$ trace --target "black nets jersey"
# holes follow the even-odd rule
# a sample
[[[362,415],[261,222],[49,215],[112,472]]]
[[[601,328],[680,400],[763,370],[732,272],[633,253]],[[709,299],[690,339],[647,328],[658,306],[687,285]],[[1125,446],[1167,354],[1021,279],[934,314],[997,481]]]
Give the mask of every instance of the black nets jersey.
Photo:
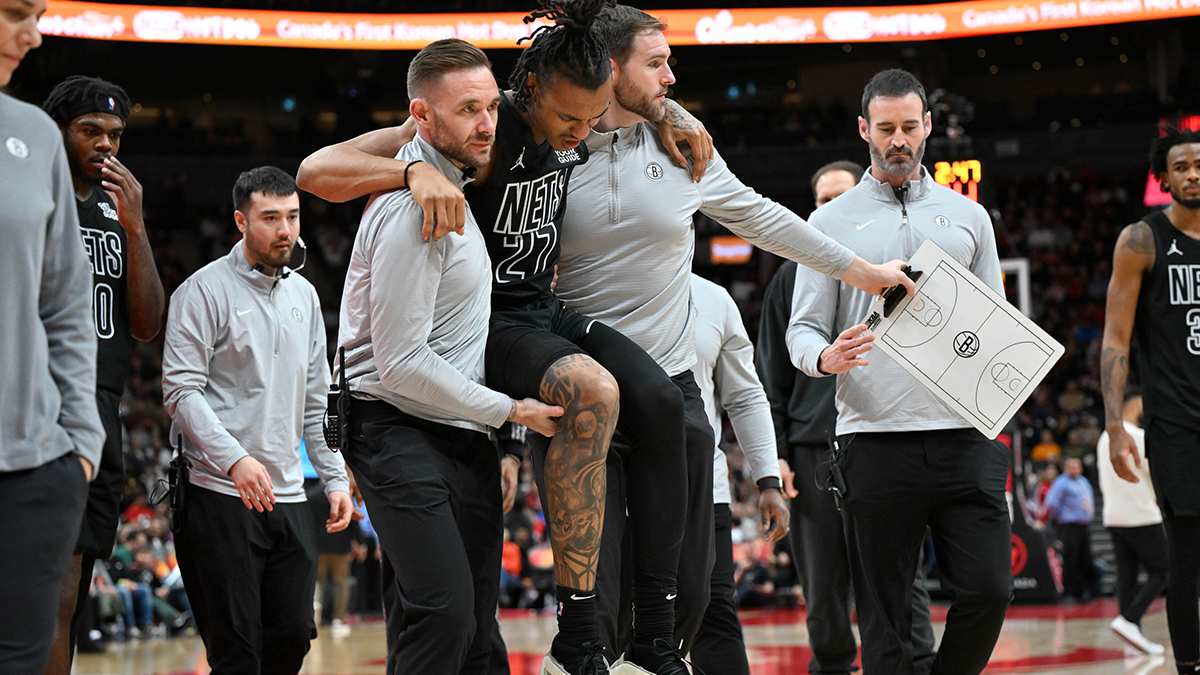
[[[492,173],[483,185],[468,184],[465,192],[484,236],[492,266],[492,304],[494,308],[511,308],[528,304],[548,292],[560,253],[560,228],[565,209],[568,182],[573,167],[587,161],[587,149],[584,143],[569,151],[555,151],[548,142],[537,144],[531,131],[507,96],[501,97],[496,134],[496,160]]]
[[[1144,218],[1155,236],[1155,261],[1153,267],[1145,273],[1139,296],[1135,323],[1138,340],[1146,426],[1156,416],[1200,431],[1200,243],[1176,228],[1161,210]]]
[[[90,262],[93,278],[92,308],[98,340],[97,371],[97,387],[118,394],[122,393],[131,368],[131,358],[133,339],[128,318],[126,288],[128,255],[126,234],[119,222],[116,206],[104,190],[97,186],[86,201],[77,201],[80,230]]]

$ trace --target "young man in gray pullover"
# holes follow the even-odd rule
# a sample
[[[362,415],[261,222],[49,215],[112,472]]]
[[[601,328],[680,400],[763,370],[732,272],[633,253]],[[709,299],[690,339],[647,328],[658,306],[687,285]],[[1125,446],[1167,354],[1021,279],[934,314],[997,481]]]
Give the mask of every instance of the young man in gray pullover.
[[[235,221],[244,236],[229,253],[193,274],[172,294],[162,359],[164,405],[172,420],[172,439],[182,436],[183,454],[193,463],[183,505],[175,537],[179,565],[210,664],[215,672],[295,673],[301,668],[314,628],[312,602],[316,577],[316,542],[304,489],[299,447],[302,440],[330,500],[329,532],[347,527],[353,512],[344,461],[328,449],[321,429],[330,374],[326,351],[326,333],[318,297],[311,283],[287,267],[300,234],[300,203],[293,178],[275,167],[262,167],[242,173],[234,187]]]
[[[913,673],[911,589],[927,525],[931,530],[944,589],[953,598],[944,635],[932,667],[933,674],[969,674],[982,672],[998,637],[1011,592],[1011,533],[1005,493],[1009,453],[997,442],[988,440],[885,354],[865,358],[874,338],[861,323],[874,298],[802,267],[797,271],[787,343],[794,365],[813,378],[838,373],[836,397],[841,469],[845,479],[844,508],[862,642],[863,670],[870,673]],[[1004,292],[991,219],[978,203],[935,183],[920,163],[932,124],[922,84],[904,70],[878,72],[864,90],[859,128],[872,156],[871,168],[858,184],[810,216],[810,224],[843,242],[868,260],[908,259],[926,239],[931,239],[996,291]]]
[[[0,514],[0,644],[0,674],[40,675],[46,667],[54,637],[59,588],[70,563],[87,496],[87,484],[99,462],[105,437],[96,402],[96,335],[91,312],[91,274],[79,229],[71,178],[60,131],[45,113],[0,92],[0,235],[0,272],[5,280],[0,289],[0,382]],[[45,7],[44,0],[10,5],[0,16],[0,86],[7,85],[19,61],[41,42],[36,20]]]
[[[591,160],[576,170],[569,187],[557,292],[569,307],[606,323],[629,337],[660,364],[684,397],[688,475],[662,476],[658,480],[685,484],[688,502],[675,611],[675,640],[686,654],[701,623],[710,594],[709,577],[714,560],[713,461],[714,437],[692,369],[697,363],[695,326],[690,280],[694,242],[693,214],[699,210],[757,246],[874,293],[908,279],[898,272],[899,262],[871,265],[834,240],[808,226],[800,217],[741,183],[716,152],[700,181],[693,181],[691,171],[675,166],[659,140],[654,124],[673,111],[664,106],[666,89],[675,81],[668,63],[670,56],[662,21],[634,8],[620,5],[607,9],[596,26],[613,59],[613,101],[587,140]],[[627,626],[618,625],[622,538],[627,532],[624,508],[606,509],[598,581],[602,640],[619,655],[625,650]],[[628,439],[617,433],[608,460],[608,502],[621,505],[627,499]],[[779,474],[775,471],[759,477],[759,488],[771,494],[767,502],[782,507]],[[536,464],[544,453],[536,439],[530,440]],[[627,664],[624,672],[641,675],[641,665]]]
[[[482,385],[491,293],[489,255],[469,204],[463,234],[424,242],[421,237],[422,209],[407,189],[376,193],[369,202],[356,237],[343,295],[338,343],[346,351],[345,376],[353,396],[350,408],[350,445],[343,451],[362,489],[399,592],[398,616],[388,616],[389,668],[395,672],[446,675],[487,673],[493,637],[503,538],[500,456],[487,431],[510,420],[551,436],[563,409],[532,399],[516,400]],[[485,55],[467,42],[450,38],[432,43],[415,56],[408,71],[408,92],[419,135],[400,150],[397,160],[430,164],[461,190],[488,160],[495,134],[500,95]]]

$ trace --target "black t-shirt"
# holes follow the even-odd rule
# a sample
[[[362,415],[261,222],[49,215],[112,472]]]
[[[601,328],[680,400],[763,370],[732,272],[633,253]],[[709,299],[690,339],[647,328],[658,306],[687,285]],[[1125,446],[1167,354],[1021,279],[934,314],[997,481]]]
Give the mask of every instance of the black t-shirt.
[[[1154,234],[1156,251],[1154,266],[1145,273],[1139,296],[1136,320],[1146,425],[1156,416],[1200,431],[1200,243],[1177,229],[1161,210],[1143,218]]]
[[[494,308],[518,307],[530,303],[548,291],[560,253],[559,231],[564,213],[568,182],[573,167],[587,161],[586,143],[564,152],[554,150],[548,142],[535,143],[533,133],[507,96],[502,96],[496,133],[496,164],[486,183],[482,185],[468,184],[465,193],[482,231],[492,263],[493,277],[492,303]]]
[[[133,342],[128,316],[126,287],[128,258],[126,233],[119,222],[116,206],[104,190],[97,186],[87,200],[77,202],[81,234],[90,262],[93,275],[93,294],[91,303],[98,340],[97,388],[122,394],[131,369],[131,357]]]

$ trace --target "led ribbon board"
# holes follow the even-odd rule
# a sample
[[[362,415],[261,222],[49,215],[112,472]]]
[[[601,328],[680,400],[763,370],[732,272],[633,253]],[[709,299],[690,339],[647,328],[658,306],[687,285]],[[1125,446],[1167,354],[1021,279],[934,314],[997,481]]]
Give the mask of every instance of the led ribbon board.
[[[1200,15],[1200,0],[1047,0],[1043,1],[975,0],[942,4],[879,7],[668,10],[652,12],[668,22],[667,38],[671,45],[888,42],[950,38],[1174,18]],[[529,34],[539,24],[524,24],[522,13],[392,14],[347,14],[146,6],[51,0],[38,26],[43,35],[106,40],[317,48],[417,50],[438,39],[458,37],[485,49],[517,47],[516,40]]]

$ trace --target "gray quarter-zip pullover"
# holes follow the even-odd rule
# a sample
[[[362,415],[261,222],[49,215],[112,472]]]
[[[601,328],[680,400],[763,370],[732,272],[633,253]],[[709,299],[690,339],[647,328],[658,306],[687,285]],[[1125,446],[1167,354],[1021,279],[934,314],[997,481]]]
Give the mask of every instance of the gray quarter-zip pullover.
[[[589,162],[576,167],[569,184],[556,294],[572,309],[603,322],[636,342],[672,376],[688,370],[695,362],[695,335],[691,322],[689,278],[695,245],[693,215],[698,210],[760,248],[839,278],[855,259],[852,251],[808,226],[803,219],[741,183],[717,153],[700,183],[692,182],[690,170],[677,167],[662,146],[656,127],[646,122],[606,133],[593,131],[588,138]]]
[[[355,240],[342,298],[338,343],[345,348],[348,386],[357,395],[386,401],[406,413],[426,420],[487,433],[487,427],[501,427],[512,410],[512,399],[483,385],[484,357],[490,314],[491,281],[489,256],[469,202],[463,236],[453,234],[427,242],[421,239],[423,212],[407,189],[374,194],[365,211]],[[437,168],[460,189],[471,179],[419,136],[401,149],[396,158],[409,161],[420,159]]]
[[[91,271],[79,231],[76,202],[60,130],[42,110],[0,93],[0,237],[0,275],[4,281],[0,294],[0,438],[0,473],[36,468],[74,451],[98,469],[105,436],[96,403],[96,365],[97,343],[91,308]]]
[[[769,401],[754,367],[754,346],[750,341],[737,306],[726,290],[717,284],[692,274],[690,278],[693,302],[696,312],[696,342],[698,362],[693,371],[704,401],[705,411],[716,436],[717,444],[714,457],[714,504],[728,504],[732,501],[726,456],[720,447],[723,424],[720,412],[727,412],[754,481],[769,477],[781,478]]]
[[[842,242],[868,262],[878,264],[895,259],[908,260],[926,239],[931,239],[998,293],[1004,293],[992,222],[983,207],[955,191],[935,183],[922,166],[920,180],[907,180],[899,191],[871,176],[869,169],[856,186],[811,214],[809,224]],[[838,376],[836,391],[837,433],[936,430],[972,426],[878,348],[866,352],[869,363]],[[800,267],[797,272],[787,342],[790,355],[795,366],[812,377],[825,376],[816,369],[820,353],[844,330],[863,321],[874,298],[860,290]]]
[[[326,334],[317,292],[308,280],[285,269],[273,277],[251,268],[239,241],[227,255],[210,263],[188,278],[171,296],[163,353],[163,391],[165,408],[172,419],[172,442],[182,433],[184,452],[193,463],[191,483],[231,497],[239,494],[228,473],[235,463],[248,455],[262,463],[270,475],[277,502],[305,502],[299,446],[303,437],[309,458],[325,485],[325,492],[349,491],[344,459],[327,449],[322,428],[330,374],[326,351]]]

